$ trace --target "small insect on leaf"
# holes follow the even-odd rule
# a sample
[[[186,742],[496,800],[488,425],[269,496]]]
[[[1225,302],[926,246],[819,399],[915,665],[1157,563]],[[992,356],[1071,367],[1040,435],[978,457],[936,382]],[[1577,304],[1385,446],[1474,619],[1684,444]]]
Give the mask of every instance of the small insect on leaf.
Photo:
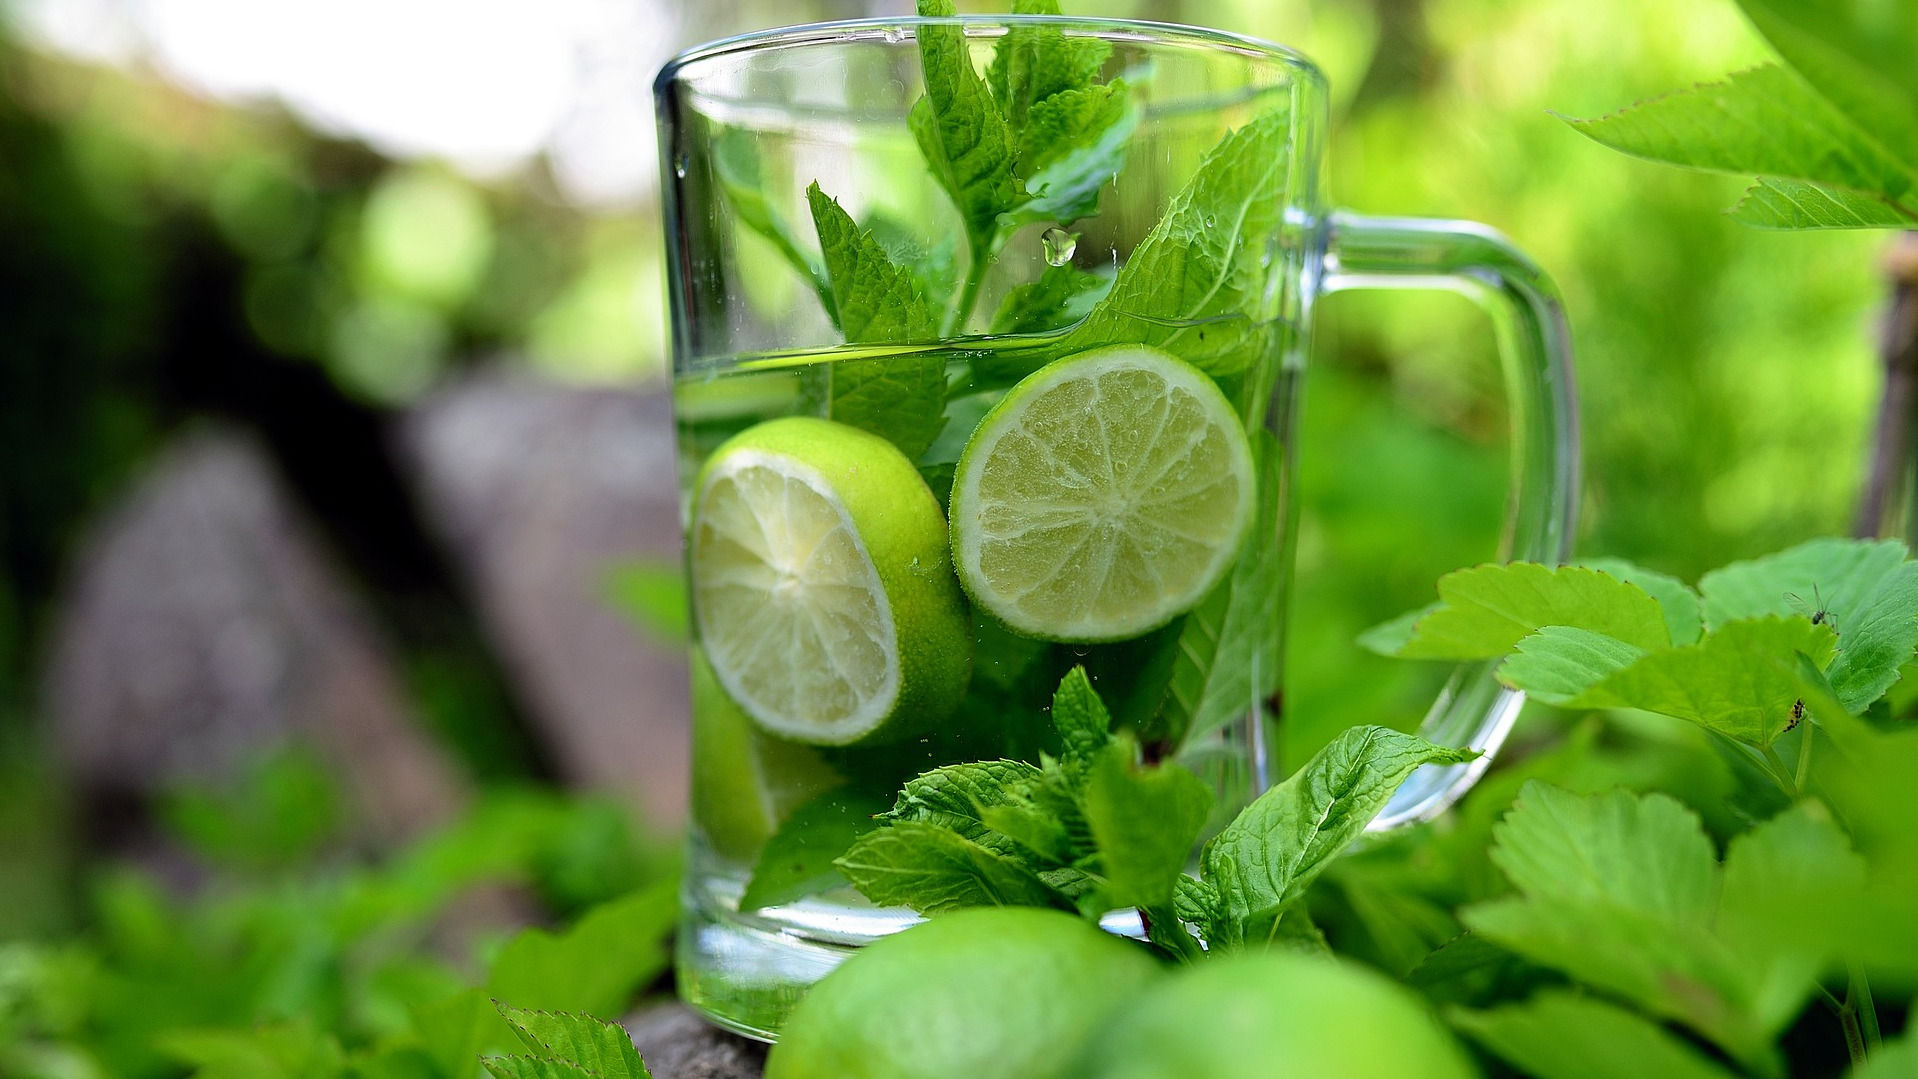
[[[1822,624],[1830,625],[1834,633],[1839,632],[1836,621],[1830,617],[1829,609],[1819,592],[1818,586],[1813,584],[1814,600],[1808,604],[1798,593],[1786,592],[1785,597],[1795,610],[1804,615],[1815,625]]]

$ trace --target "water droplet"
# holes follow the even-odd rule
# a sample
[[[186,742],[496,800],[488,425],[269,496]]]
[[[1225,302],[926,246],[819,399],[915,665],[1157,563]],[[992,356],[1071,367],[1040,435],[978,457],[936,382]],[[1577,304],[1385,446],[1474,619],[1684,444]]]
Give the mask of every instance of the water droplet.
[[[1210,228],[1216,227],[1217,222],[1215,215],[1207,214],[1204,219],[1204,223],[1205,227]]]
[[[1261,253],[1260,262],[1261,267],[1270,267],[1277,257],[1278,241],[1274,239],[1268,241],[1264,246]]]
[[[686,176],[688,165],[688,156],[684,151],[675,156],[673,164],[674,172],[677,177],[682,179]]]
[[[899,44],[905,42],[909,36],[903,27],[889,26],[882,31],[882,35],[885,41],[892,44]]]
[[[1044,256],[1047,263],[1056,267],[1063,266],[1070,261],[1076,250],[1076,235],[1056,226],[1046,229],[1041,238]]]

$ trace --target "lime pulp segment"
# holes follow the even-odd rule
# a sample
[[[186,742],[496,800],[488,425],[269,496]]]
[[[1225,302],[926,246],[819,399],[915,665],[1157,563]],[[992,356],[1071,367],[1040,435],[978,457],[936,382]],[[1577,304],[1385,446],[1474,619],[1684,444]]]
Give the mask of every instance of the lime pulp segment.
[[[847,514],[817,471],[792,458],[743,448],[727,456],[706,478],[694,540],[695,582],[702,640],[725,689],[767,728],[809,741],[834,742],[856,737],[878,724],[892,709],[900,689],[892,612],[877,572]]]
[[[1206,375],[1169,354],[1143,346],[1121,346],[1085,353],[1049,364],[1015,386],[982,420],[958,462],[952,493],[953,554],[960,579],[973,599],[1018,633],[1057,640],[1094,642],[1129,638],[1157,627],[1196,604],[1226,573],[1239,550],[1253,511],[1257,483],[1250,446],[1236,411]]]

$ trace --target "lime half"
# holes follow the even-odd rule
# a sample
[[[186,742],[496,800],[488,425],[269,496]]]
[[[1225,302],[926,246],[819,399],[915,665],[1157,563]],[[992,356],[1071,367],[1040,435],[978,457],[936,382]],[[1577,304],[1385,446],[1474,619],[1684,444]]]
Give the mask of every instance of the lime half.
[[[696,485],[689,544],[694,607],[701,645],[722,688],[765,731],[809,744],[840,745],[897,739],[925,730],[953,711],[970,677],[971,646],[965,605],[950,569],[944,519],[937,501],[910,462],[889,442],[868,432],[826,420],[797,417],[759,423],[724,443],[704,467]]]
[[[1157,627],[1196,604],[1225,574],[1238,551],[1253,511],[1257,484],[1250,446],[1235,410],[1205,374],[1169,354],[1143,346],[1121,346],[1084,353],[1047,365],[1017,384],[981,421],[958,461],[951,498],[953,557],[961,580],[973,600],[1018,633],[1055,640],[1093,642],[1130,638]]]

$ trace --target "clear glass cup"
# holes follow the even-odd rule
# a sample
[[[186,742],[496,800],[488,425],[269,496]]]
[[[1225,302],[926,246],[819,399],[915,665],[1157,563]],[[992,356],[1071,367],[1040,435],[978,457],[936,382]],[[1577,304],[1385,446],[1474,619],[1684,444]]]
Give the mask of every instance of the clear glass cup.
[[[1525,256],[1481,224],[1361,216],[1328,208],[1321,178],[1328,119],[1325,79],[1305,56],[1275,45],[1208,30],[1115,20],[972,16],[851,21],[753,34],[689,50],[657,77],[676,413],[695,620],[693,813],[677,971],[683,997],[724,1027],[770,1039],[805,989],[860,945],[915,922],[911,910],[876,908],[825,869],[847,830],[886,806],[902,779],[942,763],[1036,756],[1048,748],[1051,688],[1070,667],[1082,665],[1119,723],[1138,731],[1150,754],[1196,772],[1218,792],[1214,829],[1270,783],[1291,552],[1296,396],[1317,298],[1346,288],[1450,289],[1475,298],[1494,319],[1512,407],[1511,491],[1500,556],[1559,562],[1571,537],[1577,458],[1569,338],[1551,283]],[[701,590],[722,575],[703,506],[707,464],[728,440],[776,418],[803,414],[863,426],[891,439],[924,482],[892,482],[902,504],[930,495],[945,514],[957,456],[982,417],[1023,379],[1089,347],[1138,343],[1176,355],[1217,387],[1253,449],[1254,520],[1223,572],[1167,622],[1094,643],[1045,637],[1111,636],[1012,629],[991,602],[959,603],[964,631],[942,653],[971,652],[969,674],[918,697],[899,734],[831,746],[783,721],[793,707],[746,685],[738,640],[754,631],[757,598]],[[1073,77],[1123,82],[1122,103],[1085,143],[1093,160],[1046,164],[1043,144],[1011,167],[1021,186],[960,207],[958,175],[979,165],[935,126],[912,119],[932,59],[959,55],[970,68],[939,67],[941,101],[973,100],[1030,130],[1034,96]],[[1485,751],[1473,765],[1425,768],[1407,782],[1373,826],[1387,828],[1437,814],[1479,777],[1522,703],[1480,669],[1462,669],[1448,684],[1421,729],[1433,741]],[[866,317],[834,289],[813,183],[884,250],[907,281],[880,303],[881,339],[849,342],[835,315]],[[1178,656],[1216,637],[1240,578],[1261,582],[1239,605],[1225,691],[1194,709]],[[920,389],[856,403],[844,389],[877,376]],[[1048,307],[1033,290],[1049,284],[1066,297]],[[916,322],[898,315],[907,300],[932,313]],[[946,155],[938,173],[917,138]]]

